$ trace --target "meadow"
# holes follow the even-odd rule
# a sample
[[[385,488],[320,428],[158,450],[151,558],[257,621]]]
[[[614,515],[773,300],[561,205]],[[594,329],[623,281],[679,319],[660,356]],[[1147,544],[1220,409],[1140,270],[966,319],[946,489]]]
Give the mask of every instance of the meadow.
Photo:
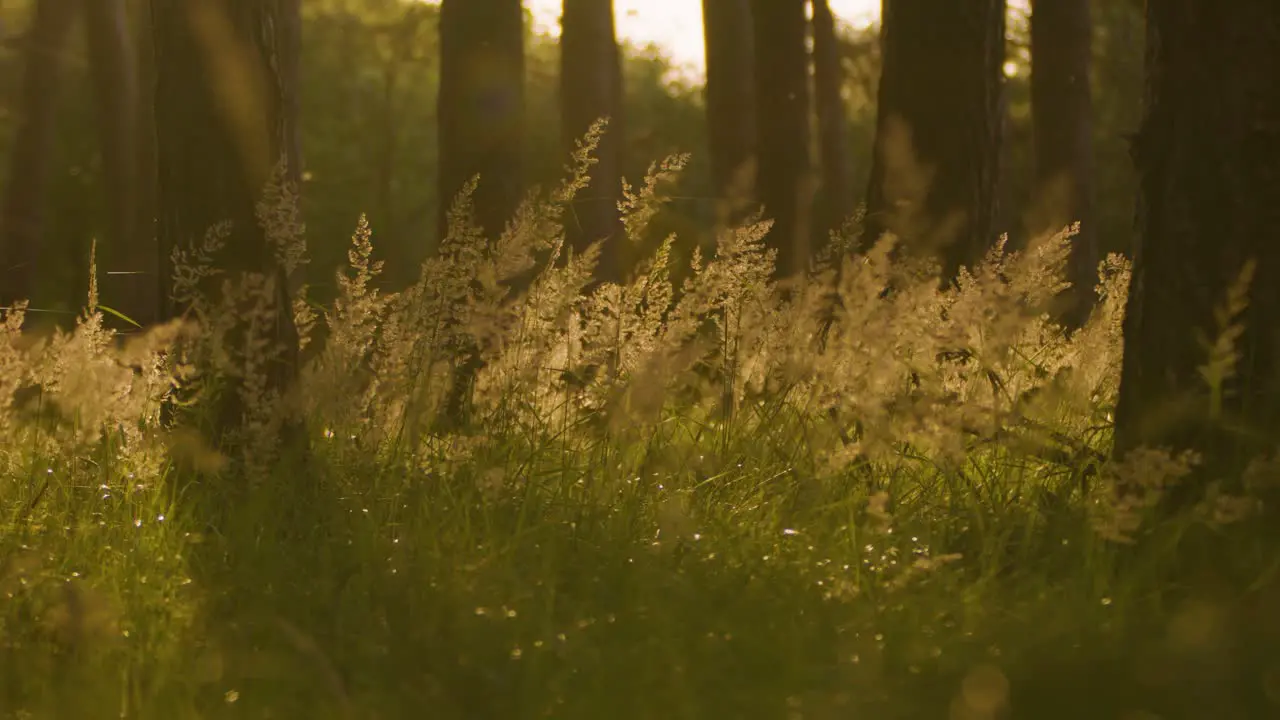
[[[0,718],[1129,718],[1280,717],[1280,554],[1259,496],[1275,483],[1276,465],[1258,461],[1242,482],[1213,484],[1197,505],[1170,513],[1160,498],[1194,474],[1195,458],[1150,450],[1110,459],[1128,263],[1114,255],[1099,266],[1098,303],[1086,325],[1069,332],[1052,321],[1072,229],[1014,251],[998,246],[954,285],[940,288],[933,265],[897,251],[893,239],[828,255],[802,283],[776,285],[763,222],[719,230],[714,252],[677,262],[677,238],[654,237],[650,229],[685,158],[671,157],[625,194],[625,230],[643,258],[624,285],[592,283],[595,251],[575,256],[563,246],[563,218],[590,169],[590,135],[562,185],[532,195],[500,238],[486,238],[471,225],[466,191],[455,206],[449,236],[407,290],[383,290],[373,228],[357,227],[333,303],[292,308],[304,345],[296,383],[276,394],[268,376],[284,350],[273,343],[271,278],[220,274],[221,226],[175,256],[185,318],[120,338],[94,287],[74,329],[37,336],[23,332],[20,308],[3,315],[0,348]],[[265,198],[260,217],[283,265],[293,270],[305,263],[304,235],[285,186]],[[210,408],[231,392],[242,411],[231,429]]]

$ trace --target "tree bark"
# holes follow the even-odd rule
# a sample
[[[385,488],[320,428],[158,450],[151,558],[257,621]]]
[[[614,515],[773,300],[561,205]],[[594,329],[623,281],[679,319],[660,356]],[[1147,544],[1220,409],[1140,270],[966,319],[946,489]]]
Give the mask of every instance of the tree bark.
[[[138,64],[125,0],[84,0],[87,36],[102,160],[105,201],[105,232],[102,238],[106,253],[100,252],[115,263],[138,254],[133,250],[142,240],[135,229],[138,218],[139,137]],[[128,301],[122,309],[133,317],[144,309]],[[138,285],[141,276],[127,275],[126,282]]]
[[[1092,307],[1099,259],[1093,184],[1094,164],[1091,77],[1092,31],[1090,0],[1033,0],[1031,20],[1031,42],[1032,62],[1031,89],[1035,163],[1035,184],[1029,230],[1035,235],[1057,232],[1072,222],[1080,223],[1069,260],[1066,278],[1074,285],[1064,298],[1062,317],[1071,328],[1082,325]]]
[[[854,213],[855,207],[851,174],[849,144],[843,92],[844,77],[841,51],[834,18],[828,0],[812,0],[813,53],[815,100],[818,123],[822,178],[820,227],[824,230],[836,230]]]
[[[173,318],[185,311],[173,301],[171,250],[199,242],[213,224],[231,221],[231,232],[217,260],[224,277],[233,281],[257,273],[274,281],[273,334],[283,349],[268,370],[268,388],[283,391],[296,376],[298,345],[288,288],[289,282],[256,217],[256,204],[274,168],[289,150],[296,119],[291,113],[290,90],[284,87],[286,59],[282,57],[278,28],[292,20],[283,15],[297,6],[285,0],[152,0],[157,81],[155,97],[158,175],[157,230],[161,269],[160,278],[161,319]],[[238,420],[234,403],[219,409],[223,429]]]
[[[74,20],[77,4],[76,0],[40,0],[36,3],[32,24],[25,37],[25,65],[22,83],[20,115],[15,134],[10,163],[8,183],[0,210],[0,307],[7,307],[19,300],[30,300],[33,291],[37,260],[44,230],[44,218],[52,152],[55,138],[58,97],[67,39]]]
[[[808,54],[806,49],[807,21],[804,0],[752,0],[754,21],[757,145],[758,157],[756,187],[758,201],[763,205],[765,217],[774,223],[766,241],[778,251],[776,275],[781,279],[797,276],[809,268],[812,185],[810,154],[810,119]]]
[[[754,193],[756,150],[754,43],[751,0],[702,0],[706,71],[706,126],[714,192],[718,202],[718,223],[731,224],[739,222]]]
[[[1280,6],[1272,0],[1240,0],[1230,3],[1190,0],[1183,2],[1150,2],[1147,6],[1147,70],[1144,120],[1133,150],[1140,181],[1139,232],[1124,330],[1124,354],[1115,443],[1117,455],[1143,445],[1199,450],[1214,473],[1230,473],[1259,451],[1274,449],[1280,422],[1280,226],[1280,82],[1274,61],[1280,56]],[[1235,318],[1241,332],[1233,344],[1234,370],[1215,399],[1200,371],[1211,359],[1207,346],[1223,331],[1214,309],[1221,308],[1249,262],[1256,270],[1244,298],[1249,306]]]
[[[280,6],[277,14],[276,37],[280,79],[279,85],[282,96],[282,111],[288,120],[284,125],[283,156],[286,163],[286,176],[292,183],[300,183],[304,166],[304,162],[298,118],[300,113],[302,72],[301,61],[302,30],[303,26],[301,10],[302,0],[279,0]]]
[[[490,237],[497,237],[514,214],[523,194],[522,176],[524,109],[523,10],[520,0],[444,0],[440,12],[441,70],[438,99],[439,227],[442,238],[447,226],[446,215],[462,186],[478,173],[480,180],[473,199],[479,223]]]
[[[137,241],[130,246],[122,264],[123,268],[136,274],[129,277],[129,296],[134,319],[145,326],[156,322],[159,306],[157,275],[159,271],[158,247],[156,241],[156,134],[154,109],[156,74],[149,0],[134,0],[134,35],[137,39],[137,93],[136,120],[138,124],[136,153],[137,183],[135,231]]]
[[[514,214],[523,194],[524,72],[524,37],[523,10],[520,0],[443,0],[440,19],[441,51],[441,79],[438,97],[439,233],[441,240],[447,234],[448,213],[463,185],[479,174],[479,183],[472,198],[477,220],[489,238],[498,238]],[[472,383],[482,364],[478,348],[469,343],[461,351],[442,420],[455,424],[465,423],[469,413]]]
[[[621,196],[622,161],[624,128],[621,58],[616,36],[612,0],[563,0],[561,55],[561,124],[566,152],[570,152],[595,121],[608,117],[609,125],[595,154],[598,161],[593,170],[590,186],[581,193],[566,221],[569,241],[579,252],[596,241],[604,240],[605,244],[596,275],[601,280],[620,280],[624,269],[620,256],[623,248],[622,227],[617,206]]]
[[[876,149],[868,192],[864,243],[870,244],[891,230],[907,249],[939,258],[945,280],[955,276],[960,266],[978,260],[994,238],[1000,140],[1000,97],[1003,78],[1005,14],[1005,0],[884,0],[882,12],[882,73],[878,96]]]

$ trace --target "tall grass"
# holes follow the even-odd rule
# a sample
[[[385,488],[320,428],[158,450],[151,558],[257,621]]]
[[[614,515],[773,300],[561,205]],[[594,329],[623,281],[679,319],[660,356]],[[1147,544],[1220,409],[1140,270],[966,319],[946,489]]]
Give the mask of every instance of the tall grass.
[[[582,717],[1254,717],[1280,710],[1276,565],[1250,496],[1216,492],[1186,514],[1152,523],[1159,493],[1186,475],[1194,459],[1151,450],[1108,462],[1128,264],[1116,256],[1100,265],[1097,309],[1082,329],[1068,334],[1050,318],[1072,232],[1041,239],[1016,254],[999,246],[949,288],[939,288],[935,267],[896,248],[893,238],[817,265],[802,284],[775,287],[764,221],[719,231],[714,251],[675,269],[672,238],[650,238],[649,226],[684,158],[663,161],[622,202],[626,240],[654,250],[622,284],[592,284],[599,249],[574,255],[564,243],[563,218],[585,182],[599,126],[583,142],[562,185],[530,196],[499,238],[486,238],[472,221],[469,186],[451,212],[448,236],[407,290],[380,289],[373,230],[361,219],[331,307],[293,304],[307,359],[290,393],[272,390],[274,278],[219,275],[222,227],[174,255],[186,318],[117,344],[93,291],[75,329],[38,338],[21,333],[22,308],[5,313],[0,349],[0,717]],[[277,185],[260,208],[269,238],[291,271],[306,260],[288,186]],[[1215,532],[1229,549],[1212,578],[1185,579],[1173,548],[1187,532]],[[212,397],[237,391],[244,411],[226,444],[212,442]],[[280,452],[286,426],[305,427],[306,452]],[[464,381],[467,417],[444,418]]]

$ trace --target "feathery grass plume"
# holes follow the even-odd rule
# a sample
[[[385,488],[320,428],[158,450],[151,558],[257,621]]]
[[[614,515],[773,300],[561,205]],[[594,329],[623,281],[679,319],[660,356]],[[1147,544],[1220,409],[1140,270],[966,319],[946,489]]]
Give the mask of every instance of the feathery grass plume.
[[[670,258],[675,236],[667,236],[652,256],[641,260],[624,284],[604,283],[595,288],[580,310],[581,348],[575,367],[567,368],[567,375],[582,384],[587,396],[584,402],[592,408],[602,408],[620,392],[628,391],[627,407],[660,405],[661,387],[650,386],[645,389],[653,394],[645,399],[635,395],[634,374],[654,351],[666,316],[673,304],[674,290],[670,278]],[[642,187],[637,191],[624,179],[619,209],[627,238],[637,246],[644,241],[650,224],[667,200],[659,191],[674,182],[687,162],[687,155],[674,155],[650,166]]]
[[[696,248],[691,259],[690,272],[682,284],[679,299],[669,315],[662,341],[670,360],[684,360],[679,364],[673,364],[671,369],[680,374],[696,365],[710,377],[719,379],[718,400],[722,412],[730,414],[741,398],[741,386],[736,377],[746,362],[742,352],[755,321],[763,321],[777,302],[776,288],[772,280],[777,251],[766,247],[764,240],[772,225],[772,221],[762,221],[758,213],[746,219],[740,227],[722,229],[717,232],[714,256],[705,261]],[[688,353],[690,343],[698,344]]]
[[[223,296],[229,299],[236,316],[236,326],[241,336],[228,376],[236,380],[235,391],[238,395],[238,407],[242,414],[230,436],[233,446],[240,448],[246,468],[252,476],[266,477],[274,460],[279,433],[286,418],[285,398],[281,389],[271,382],[272,366],[286,350],[281,344],[278,327],[280,313],[292,309],[278,307],[277,278],[261,273],[245,273],[238,284],[224,283]]]
[[[198,315],[205,299],[209,280],[221,276],[224,272],[217,265],[216,257],[225,246],[232,229],[231,221],[222,221],[210,227],[198,244],[193,242],[188,248],[177,244],[171,251],[171,262],[174,274],[172,288],[174,302],[180,307],[189,308]]]
[[[1106,467],[1103,481],[1091,493],[1089,509],[1094,530],[1100,537],[1113,542],[1129,544],[1135,542],[1146,521],[1150,519],[1166,493],[1190,475],[1200,463],[1200,456],[1190,450],[1175,454],[1166,450],[1147,448],[1136,448],[1118,462]]]
[[[1069,390],[1061,396],[1062,402],[1073,402],[1072,413],[1090,424],[1110,423],[1119,388],[1121,368],[1123,322],[1132,266],[1122,255],[1112,253],[1099,262],[1098,282],[1094,289],[1098,299],[1086,323],[1071,335],[1070,341],[1060,354],[1059,364],[1070,368],[1067,375]],[[1082,433],[1086,427],[1076,426],[1073,430]]]
[[[495,343],[493,335],[476,337],[484,348],[485,368],[477,375],[475,389],[476,408],[492,422],[504,423],[503,414],[513,420],[535,416],[556,405],[563,391],[557,376],[570,369],[571,358],[578,357],[577,330],[569,326],[583,300],[583,291],[590,282],[600,253],[600,243],[595,243],[578,256],[566,251],[563,217],[576,197],[589,184],[589,170],[595,163],[594,154],[607,123],[603,120],[595,122],[575,148],[566,179],[542,203],[526,203],[503,235],[508,243],[518,238],[549,254],[542,269],[534,277],[525,296],[507,306],[509,311],[498,315],[490,297],[484,317],[501,317],[507,329],[505,342]],[[528,400],[518,404],[508,402],[516,398]]]
[[[1204,497],[1195,508],[1194,515],[1210,527],[1218,529],[1254,518],[1263,517],[1268,505],[1275,502],[1280,488],[1280,456],[1273,452],[1253,458],[1243,469],[1238,483],[1215,482],[1210,484]]]
[[[122,407],[120,403],[128,397],[134,378],[133,372],[120,364],[114,356],[113,333],[105,328],[98,302],[95,243],[91,249],[87,303],[84,310],[77,318],[74,329],[68,334],[59,328],[42,348],[42,355],[33,368],[33,377],[45,398],[60,412],[64,423],[59,424],[68,434],[60,438],[75,449],[95,445]]]
[[[1203,337],[1197,338],[1207,352],[1206,362],[1196,369],[1208,387],[1210,394],[1209,418],[1212,422],[1222,420],[1224,395],[1228,392],[1226,385],[1236,376],[1236,366],[1240,356],[1237,344],[1247,329],[1241,319],[1248,307],[1250,292],[1257,265],[1256,260],[1250,259],[1243,266],[1237,277],[1228,287],[1226,296],[1220,304],[1213,309],[1217,335],[1211,340]]]
[[[30,371],[22,329],[27,307],[27,301],[17,301],[12,307],[0,310],[0,436],[12,437],[16,423],[15,395],[30,382]],[[18,454],[13,445],[0,447],[0,451],[6,458],[6,465],[17,459]]]
[[[309,261],[305,238],[306,228],[300,216],[300,194],[297,185],[289,178],[287,158],[282,157],[273,167],[255,207],[256,216],[264,231],[266,240],[271,248],[276,263],[282,270],[286,278],[293,280]]]
[[[300,355],[304,354],[310,346],[314,338],[314,333],[319,317],[313,304],[308,298],[310,291],[310,286],[302,282],[292,300],[292,310],[293,320],[298,336],[298,350]]]
[[[384,262],[373,260],[372,232],[363,213],[359,219],[347,253],[350,272],[337,271],[336,278],[338,293],[331,307],[322,314],[327,331],[325,344],[319,355],[304,369],[300,383],[309,390],[302,394],[307,398],[306,413],[327,428],[341,427],[347,436],[369,422],[374,389],[372,362],[379,328],[395,296],[383,296],[373,284],[382,272]]]
[[[837,278],[835,312],[825,321],[824,337],[816,356],[799,366],[812,373],[813,406],[824,410],[846,436],[851,426],[858,449],[870,457],[893,457],[905,442],[926,453],[959,458],[974,450],[976,441],[1001,436],[1027,418],[1026,399],[1050,388],[1073,354],[1070,341],[1044,310],[1056,294],[1067,286],[1061,280],[1071,229],[1032,244],[1025,253],[1007,253],[1000,242],[975,269],[963,269],[955,286],[939,290],[933,263],[909,258],[892,261],[895,239],[888,235],[865,253],[849,257]],[[788,318],[789,327],[811,327],[814,319]],[[1119,349],[1118,340],[1104,355],[1114,358]],[[817,298],[808,302],[809,308],[822,307]]]
[[[410,446],[415,446],[420,432],[434,424],[458,374],[458,360],[467,347],[466,338],[468,299],[485,257],[485,237],[473,218],[472,199],[477,181],[474,177],[462,187],[447,215],[448,227],[437,254],[423,262],[418,281],[399,295],[387,295],[383,322],[376,332],[372,358],[373,381],[369,397],[378,397],[384,405],[379,431],[394,439],[407,434]],[[377,305],[376,296],[363,291],[364,302]],[[359,276],[359,258],[351,258]]]
[[[632,280],[625,285],[603,284],[595,289],[581,312],[582,350],[577,367],[570,371],[577,373],[586,395],[583,405],[596,409],[608,409],[615,422],[629,422],[643,416],[651,416],[663,403],[666,369],[658,356],[665,318],[674,303],[674,289],[670,280],[671,249],[676,238],[669,235],[653,256],[643,261],[637,269]]]
[[[56,458],[74,468],[86,463],[99,470],[99,481],[105,489],[161,476],[165,450],[160,425],[160,408],[176,384],[165,357],[185,329],[180,321],[158,326],[118,346],[113,332],[105,328],[98,295],[95,245],[91,250],[87,303],[70,333],[58,328],[47,338],[28,342],[20,337],[21,309],[5,314],[4,342],[0,344],[0,366],[5,366],[4,401],[0,411],[0,423],[19,454]],[[22,388],[31,399],[24,407],[15,407],[15,392]]]
[[[437,253],[423,262],[417,282],[400,293],[380,294],[369,286],[382,267],[370,261],[372,249],[366,221],[357,230],[349,260],[355,277],[339,281],[339,301],[325,319],[335,338],[306,375],[306,395],[334,398],[335,405],[325,412],[330,432],[347,437],[361,436],[384,450],[405,451],[413,458],[453,392],[465,392],[455,384],[467,381],[466,365],[478,359],[484,370],[477,376],[474,409],[485,423],[494,424],[510,399],[524,399],[523,391],[540,386],[537,360],[551,347],[546,322],[565,324],[566,308],[578,302],[594,261],[595,251],[560,262],[564,248],[563,213],[588,180],[587,175],[604,123],[597,123],[578,145],[569,177],[547,198],[531,192],[498,238],[490,241],[475,222],[472,200],[478,178],[464,185],[447,214],[448,228]],[[512,289],[540,260],[546,264],[534,278],[525,294],[512,297]],[[321,391],[330,380],[346,388],[363,388],[355,394]],[[340,398],[359,400],[339,412]],[[358,429],[350,424],[363,417]]]
[[[622,181],[622,198],[617,204],[628,239],[636,244],[643,240],[650,224],[666,202],[666,198],[659,194],[660,186],[673,184],[687,165],[689,160],[688,154],[676,154],[666,157],[661,163],[650,163],[642,186],[637,192],[624,177]]]

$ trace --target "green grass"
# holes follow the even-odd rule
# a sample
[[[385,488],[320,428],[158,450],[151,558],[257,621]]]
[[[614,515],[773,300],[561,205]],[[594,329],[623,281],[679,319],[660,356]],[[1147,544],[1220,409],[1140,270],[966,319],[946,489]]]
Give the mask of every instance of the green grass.
[[[1029,497],[1027,472],[997,465],[945,472],[907,464],[891,477],[864,469],[821,478],[780,460],[759,440],[739,447],[675,419],[646,443],[571,453],[553,443],[532,447],[501,437],[483,438],[447,472],[407,472],[369,461],[337,438],[320,442],[307,467],[281,467],[230,514],[210,507],[220,496],[187,475],[105,493],[91,468],[54,468],[48,488],[29,513],[33,487],[46,473],[10,480],[4,496],[0,695],[3,717],[266,718],[519,717],[977,717],[1007,702],[1013,717],[1262,717],[1277,710],[1275,589],[1248,591],[1228,566],[1171,601],[1165,592],[1174,554],[1160,549],[1168,533],[1145,537],[1140,549],[1121,552],[1096,537],[1077,499],[1043,507]],[[1266,551],[1255,528],[1228,535],[1242,573],[1265,568]],[[926,555],[962,554],[931,569],[907,569]],[[887,517],[867,512],[868,496],[888,492]],[[216,532],[203,520],[226,517]]]

